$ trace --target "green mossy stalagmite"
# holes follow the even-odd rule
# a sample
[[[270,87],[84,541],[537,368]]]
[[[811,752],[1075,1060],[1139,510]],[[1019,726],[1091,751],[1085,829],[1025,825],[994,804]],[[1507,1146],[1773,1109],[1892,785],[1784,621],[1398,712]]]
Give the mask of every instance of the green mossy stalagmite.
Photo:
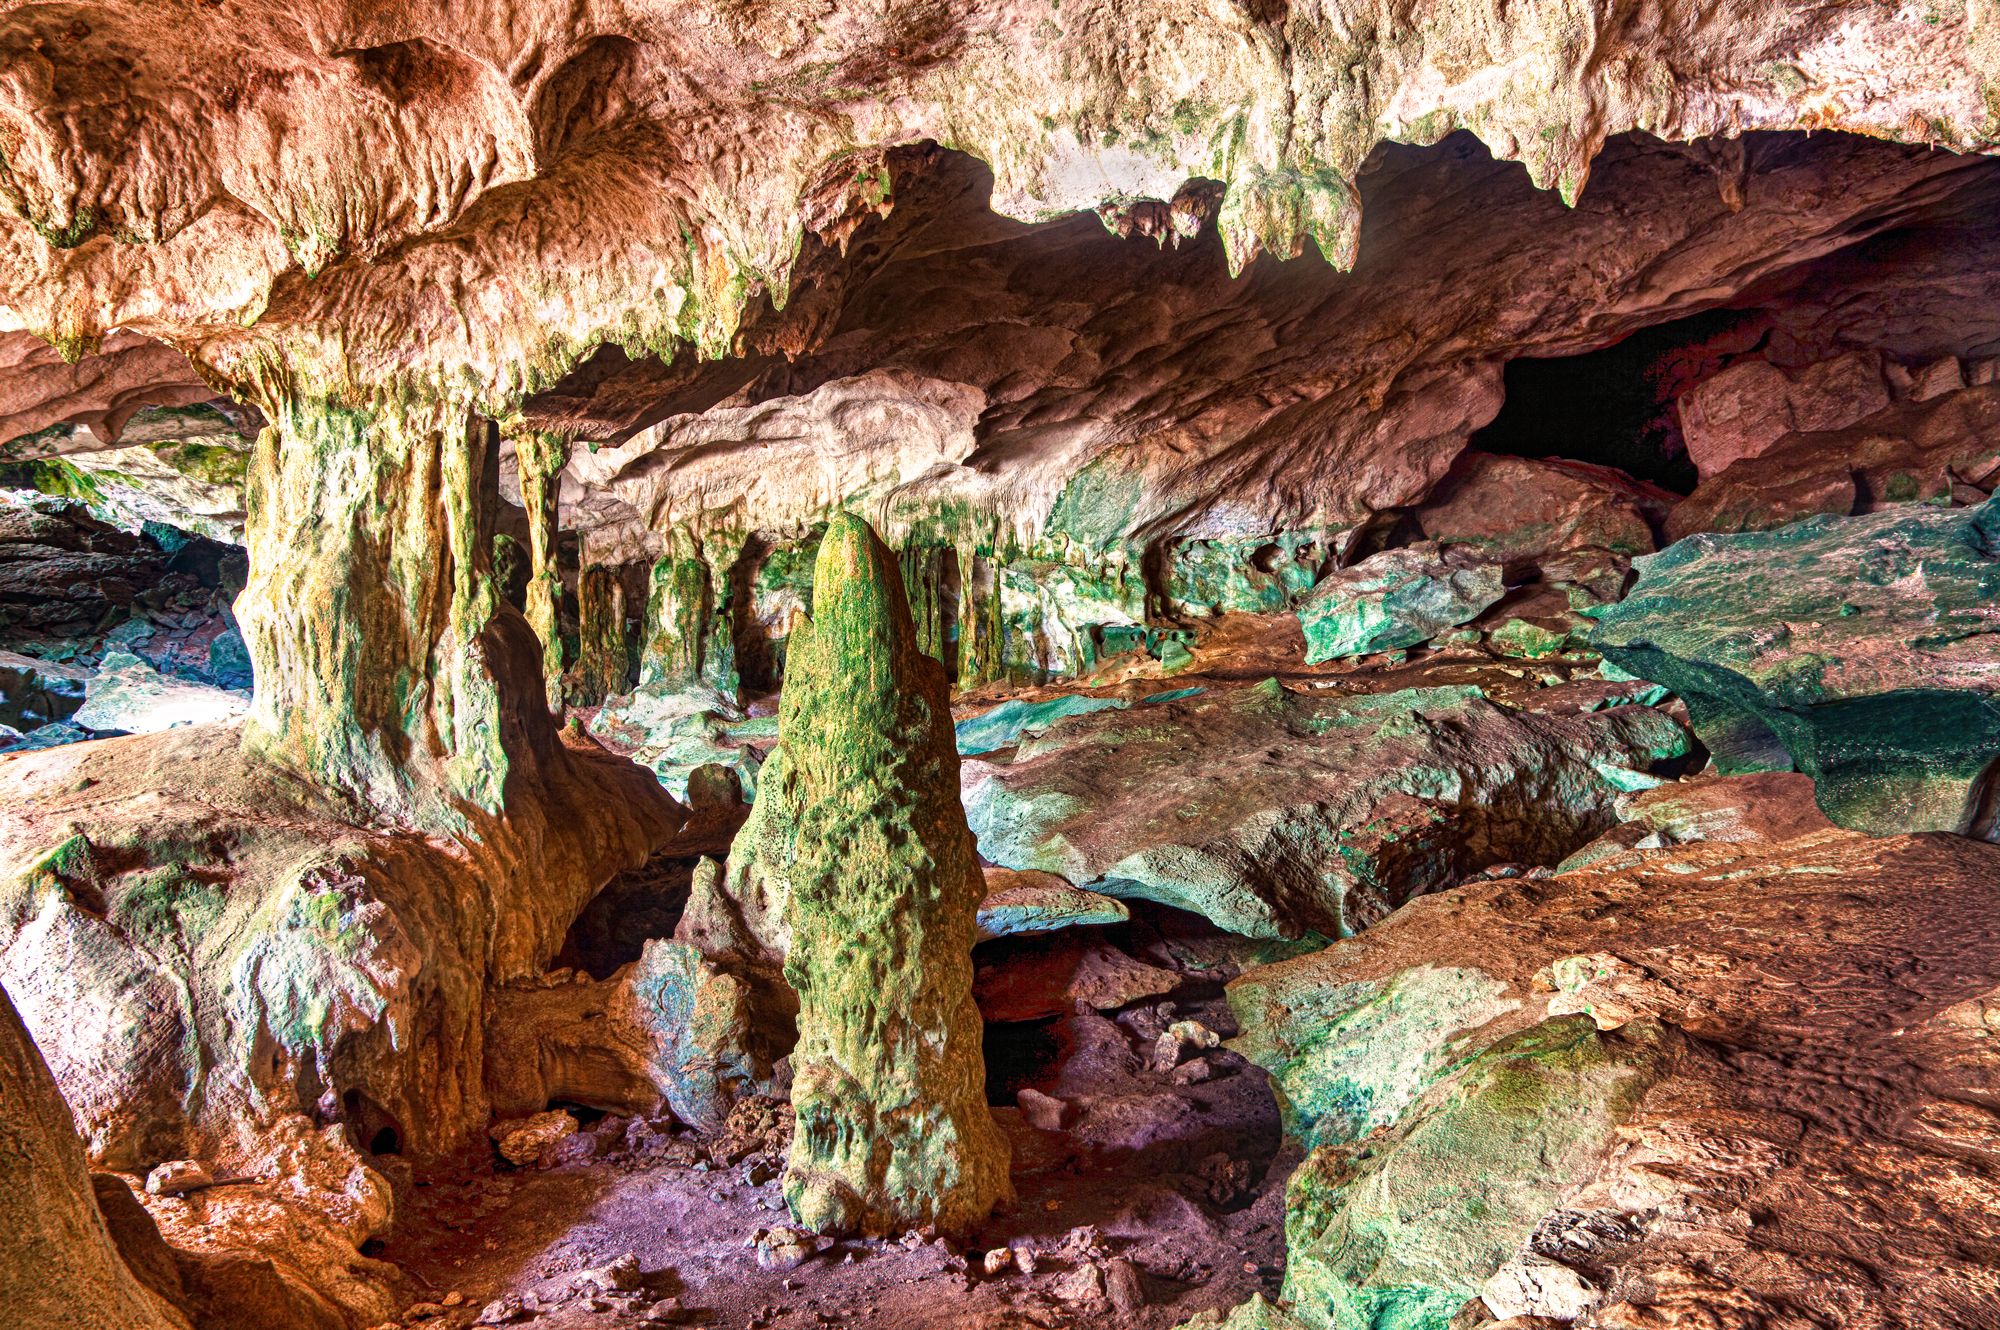
[[[710,672],[707,651],[714,598],[708,568],[692,535],[685,526],[675,526],[666,538],[667,552],[652,568],[640,665],[640,686],[656,685],[678,686],[701,681]]]
[[[895,558],[860,518],[841,514],[830,525],[815,566],[814,617],[790,642],[776,772],[760,789],[754,831],[743,838],[781,899],[789,940],[784,976],[800,997],[799,1042],[792,1056],[797,1127],[784,1188],[796,1219],[820,1231],[885,1234],[930,1224],[951,1232],[977,1223],[1009,1192],[1008,1148],[985,1104],[980,1020],[971,993],[971,948],[983,880],[958,795],[958,767],[944,669],[921,651]]]

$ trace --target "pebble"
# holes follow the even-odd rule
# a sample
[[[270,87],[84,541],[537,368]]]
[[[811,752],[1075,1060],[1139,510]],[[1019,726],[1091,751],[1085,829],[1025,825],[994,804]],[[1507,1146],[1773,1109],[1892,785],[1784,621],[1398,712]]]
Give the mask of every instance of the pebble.
[[[1007,1247],[997,1247],[986,1252],[983,1261],[983,1271],[989,1277],[995,1277],[1004,1273],[1013,1266],[1015,1257],[1013,1250]]]

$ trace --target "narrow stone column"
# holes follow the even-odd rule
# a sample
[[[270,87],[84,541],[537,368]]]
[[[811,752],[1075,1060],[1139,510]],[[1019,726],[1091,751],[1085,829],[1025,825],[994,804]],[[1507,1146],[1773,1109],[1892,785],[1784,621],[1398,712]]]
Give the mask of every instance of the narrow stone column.
[[[930,1224],[955,1232],[979,1222],[1009,1190],[1008,1148],[985,1103],[980,1019],[970,991],[974,916],[984,885],[958,793],[958,767],[944,667],[921,651],[895,558],[861,518],[843,514],[830,524],[815,565],[813,619],[791,638],[781,707],[780,742],[745,839],[781,899],[790,942],[783,973],[800,1000],[799,1041],[792,1055],[797,1126],[784,1188],[796,1219],[819,1231],[884,1235]]]
[[[528,522],[530,564],[524,613],[542,645],[543,675],[549,708],[557,713],[562,709],[564,664],[559,626],[559,608],[562,589],[557,565],[558,517],[560,475],[567,462],[571,442],[560,434],[525,430],[514,437],[519,487]]]
[[[623,582],[618,569],[595,563],[580,570],[578,590],[579,624],[579,655],[569,679],[568,696],[577,705],[592,706],[626,690],[630,663]]]
[[[713,598],[708,567],[692,534],[683,526],[676,526],[667,534],[665,555],[652,567],[639,674],[640,686],[657,685],[669,688],[694,683],[710,676],[707,650]]]

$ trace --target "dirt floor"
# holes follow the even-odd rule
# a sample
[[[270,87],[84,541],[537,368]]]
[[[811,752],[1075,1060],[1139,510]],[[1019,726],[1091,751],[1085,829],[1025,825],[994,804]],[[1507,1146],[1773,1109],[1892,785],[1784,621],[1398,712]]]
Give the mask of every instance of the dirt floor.
[[[608,1327],[690,1323],[724,1327],[1124,1327],[1163,1330],[1207,1308],[1229,1308],[1256,1292],[1275,1293],[1283,1277],[1282,1193],[1295,1158],[1281,1153],[1277,1105],[1265,1074],[1230,1052],[1194,1047],[1163,1054],[1160,1037],[1172,1023],[1190,1021],[1223,1037],[1235,1031],[1219,994],[1242,942],[1211,936],[1184,916],[1165,912],[1104,933],[1104,944],[1141,965],[1173,966],[1180,980],[1169,1001],[1138,1002],[1110,1016],[1081,1003],[1057,1016],[988,1027],[989,1091],[1015,1147],[1016,1202],[961,1243],[913,1233],[897,1240],[833,1241],[792,1232],[780,1190],[790,1111],[774,1101],[742,1105],[724,1134],[706,1139],[669,1123],[577,1112],[583,1128],[522,1169],[497,1161],[491,1173],[458,1182],[405,1185],[397,1230],[376,1255],[404,1270],[415,1298],[401,1322],[459,1329],[476,1323]],[[1025,942],[987,964],[1019,972],[1044,967],[1045,954]],[[989,1274],[987,1253],[1008,1250]]]

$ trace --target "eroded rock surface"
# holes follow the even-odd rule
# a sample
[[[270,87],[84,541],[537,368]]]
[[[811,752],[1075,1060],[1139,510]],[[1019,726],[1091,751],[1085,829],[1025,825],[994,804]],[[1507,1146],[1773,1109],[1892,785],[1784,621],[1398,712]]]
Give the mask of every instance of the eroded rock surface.
[[[1992,605],[2000,590],[2000,505],[1965,509],[1897,508],[1862,517],[1819,517],[1771,532],[1690,538],[1645,561],[1630,597],[1602,615],[1592,642],[1622,669],[1667,685],[1687,702],[1695,728],[1724,771],[1795,765],[1814,779],[1820,805],[1834,821],[1866,831],[1943,830],[1992,836],[1991,768],[2000,745]]]
[[[965,803],[983,855],[1003,866],[1051,871],[1094,891],[1154,900],[1199,913],[1226,929],[1257,937],[1345,933],[1371,924],[1416,893],[1495,861],[1553,862],[1610,824],[1618,790],[1683,751],[1686,736],[1670,718],[1640,707],[1590,713],[1518,712],[1488,702],[1477,687],[1447,687],[1348,697],[1294,693],[1273,680],[1142,708],[1072,717],[1019,745],[1008,762],[966,761]]]
[[[1634,850],[1559,877],[1494,880],[1422,898],[1371,932],[1317,954],[1246,973],[1229,991],[1245,1031],[1236,1046],[1274,1071],[1295,1129],[1318,1143],[1290,1187],[1286,1307],[1245,1307],[1231,1324],[1342,1327],[1381,1323],[1443,1326],[1476,1297],[1490,1316],[1522,1310],[1587,1326],[1703,1324],[1718,1305],[1750,1319],[1794,1314],[1927,1326],[1979,1321],[1997,1286],[1964,1240],[1991,1227],[1991,1184],[1961,1161],[1992,1146],[1992,1121],[1974,1105],[1994,1072],[1990,1011],[1999,958],[1963,941],[1993,910],[1993,848],[1943,836],[1868,838],[1826,829],[1795,837]],[[1425,1198],[1450,1169],[1484,1201],[1432,1209]],[[1899,1203],[1916,1178],[1952,1178],[1920,1208]]]

